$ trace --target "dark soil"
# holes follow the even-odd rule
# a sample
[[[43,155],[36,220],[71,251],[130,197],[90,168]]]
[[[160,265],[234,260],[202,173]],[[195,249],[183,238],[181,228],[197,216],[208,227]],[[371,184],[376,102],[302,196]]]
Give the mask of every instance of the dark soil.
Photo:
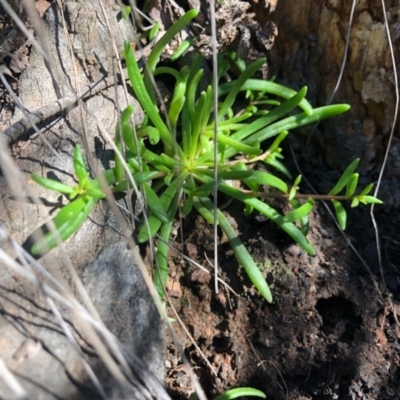
[[[382,240],[381,244],[383,271],[379,267],[373,227],[367,210],[349,210],[349,228],[345,236],[338,230],[321,203],[312,214],[310,231],[308,237],[317,251],[317,256],[311,258],[270,222],[256,215],[244,216],[241,204],[233,203],[224,211],[235,221],[239,235],[262,268],[272,289],[274,299],[273,304],[267,304],[258,294],[236,261],[224,237],[219,237],[219,260],[222,278],[234,289],[237,295],[231,293],[221,286],[219,294],[215,295],[213,278],[188,263],[183,263],[181,257],[171,255],[171,281],[169,287],[173,305],[204,355],[216,371],[215,376],[175,321],[174,326],[188,358],[207,395],[211,398],[232,387],[249,386],[265,391],[269,399],[313,400],[348,399],[400,399],[400,330],[396,319],[400,315],[398,247],[400,243],[400,218],[396,212],[377,210],[377,218]],[[207,259],[212,261],[213,253],[212,227],[204,223],[202,219],[194,215],[183,221],[184,252],[195,261],[210,269]],[[171,396],[175,399],[185,399],[194,389],[180,357],[170,340],[168,357],[170,364],[167,380]],[[315,166],[299,161],[308,168],[314,184],[318,189],[317,178],[326,177],[321,186],[330,185],[329,174],[316,157]],[[349,240],[360,255],[361,260],[349,245]]]
[[[219,294],[215,294],[213,278],[186,262],[180,256],[171,254],[169,291],[173,305],[206,359],[216,371],[215,376],[178,323],[174,323],[179,342],[207,396],[211,398],[233,387],[249,386],[262,390],[270,400],[351,400],[388,400],[400,399],[400,266],[398,261],[400,241],[400,216],[397,210],[379,206],[375,208],[380,237],[381,268],[379,261],[374,230],[368,208],[348,209],[348,228],[345,235],[338,229],[323,204],[319,204],[312,213],[308,237],[318,254],[314,257],[308,256],[271,222],[256,215],[245,216],[241,205],[234,202],[224,210],[234,223],[240,237],[260,265],[271,287],[274,298],[273,304],[266,303],[252,286],[243,270],[237,263],[226,239],[221,235],[219,239],[219,261],[221,277],[237,294],[227,291],[221,284]],[[299,139],[297,132],[290,135],[293,148],[302,172],[319,194],[328,193],[342,172],[329,170],[323,161],[324,155],[305,140]],[[210,262],[213,257],[213,229],[195,214],[183,221],[182,230],[177,229],[177,238],[183,237],[183,249],[179,239],[174,245],[195,261],[211,271]],[[175,399],[186,399],[194,389],[186,368],[170,337],[167,357],[170,363],[167,379],[169,393]],[[295,175],[299,173],[290,157],[291,151],[285,148],[286,162]],[[362,187],[376,178],[378,167],[369,176],[360,178]],[[312,192],[303,181],[302,193]],[[280,209],[284,205],[274,204]]]

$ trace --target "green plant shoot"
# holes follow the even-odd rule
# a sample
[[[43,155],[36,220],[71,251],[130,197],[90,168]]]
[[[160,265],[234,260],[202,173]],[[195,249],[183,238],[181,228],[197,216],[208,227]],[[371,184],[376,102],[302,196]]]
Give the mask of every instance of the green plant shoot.
[[[143,223],[137,234],[138,242],[145,242],[159,235],[156,258],[159,266],[155,274],[155,282],[158,292],[162,297],[168,273],[168,245],[174,220],[179,210],[184,217],[195,209],[211,224],[217,223],[226,235],[238,261],[243,267],[252,283],[268,302],[272,302],[272,295],[265,279],[223,211],[217,210],[218,221],[214,221],[213,203],[211,198],[214,186],[213,176],[216,169],[218,178],[217,187],[221,193],[242,203],[246,214],[256,211],[275,223],[309,254],[314,255],[315,251],[306,236],[309,224],[308,217],[317,199],[332,200],[340,226],[344,229],[346,225],[346,212],[342,202],[348,199],[353,207],[363,204],[382,203],[368,194],[373,186],[368,186],[357,195],[358,177],[356,171],[358,160],[352,162],[328,195],[300,194],[301,175],[290,184],[280,178],[280,174],[291,180],[291,175],[283,163],[281,143],[293,130],[346,112],[350,107],[345,104],[331,105],[314,109],[305,99],[307,88],[296,91],[273,82],[255,79],[253,75],[266,60],[261,59],[247,66],[227,52],[220,55],[218,96],[219,108],[213,111],[213,90],[211,84],[200,92],[200,83],[203,78],[202,57],[195,54],[192,66],[177,69],[157,66],[164,47],[198,14],[197,10],[191,10],[178,20],[154,47],[149,57],[146,69],[141,71],[129,42],[125,44],[124,53],[130,84],[147,117],[136,133],[129,122],[133,109],[130,105],[123,111],[116,129],[116,146],[120,150],[125,146],[125,157],[135,183],[142,188],[147,206],[147,223]],[[79,146],[74,151],[74,167],[79,183],[73,188],[58,182],[34,176],[35,181],[45,187],[67,195],[75,200],[64,206],[53,220],[57,231],[48,233],[33,246],[32,253],[41,254],[71,236],[83,223],[96,203],[104,196],[98,180],[90,180]],[[154,98],[151,75],[166,76],[175,82],[172,98],[165,116],[160,111]],[[116,156],[114,168],[105,172],[106,180],[113,192],[125,191],[130,186],[120,161]],[[268,196],[285,198],[292,208],[285,216],[268,204]],[[230,63],[223,57],[231,57],[241,72],[237,78],[225,83],[222,77],[228,72]],[[214,159],[214,111],[218,117],[217,138],[217,159]],[[174,59],[190,47],[193,40],[189,39],[174,55]],[[256,168],[260,163],[269,168],[268,172]],[[344,189],[345,195],[339,194]]]

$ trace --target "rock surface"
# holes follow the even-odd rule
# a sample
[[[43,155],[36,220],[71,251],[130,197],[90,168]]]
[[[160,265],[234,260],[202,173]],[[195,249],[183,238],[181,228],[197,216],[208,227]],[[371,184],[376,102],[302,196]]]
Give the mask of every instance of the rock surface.
[[[120,224],[105,201],[99,203],[81,229],[61,247],[50,252],[39,261],[44,268],[39,274],[17,245],[25,242],[33,232],[58,211],[60,206],[68,202],[64,197],[39,187],[30,178],[31,173],[58,179],[66,184],[74,184],[72,161],[73,148],[77,142],[90,151],[85,157],[101,161],[91,166],[95,171],[110,167],[110,146],[103,134],[113,135],[120,109],[135,101],[130,95],[126,98],[122,86],[110,89],[85,101],[82,108],[77,107],[67,113],[62,113],[39,126],[44,137],[55,151],[51,150],[37,134],[13,144],[12,150],[13,162],[1,164],[0,185],[0,216],[2,231],[5,237],[1,247],[4,252],[0,258],[0,358],[19,384],[12,389],[12,381],[4,381],[4,374],[0,374],[0,392],[3,399],[17,399],[18,387],[31,399],[81,399],[96,398],[121,399],[168,398],[158,380],[164,379],[164,356],[163,325],[138,266],[142,261],[128,249]],[[110,36],[97,0],[83,2],[66,2],[63,11],[68,25],[63,26],[61,10],[55,2],[47,12],[42,34],[46,39],[45,51],[53,57],[45,63],[37,50],[33,48],[28,68],[21,75],[20,98],[25,108],[32,111],[83,87],[112,72],[114,60],[110,51]],[[112,334],[109,340],[103,328],[96,328],[98,340],[103,343],[104,354],[100,354],[96,337],[87,326],[87,317],[64,304],[68,297],[45,273],[50,273],[76,299],[83,300],[76,282],[71,273],[71,265],[81,279],[102,321]],[[116,47],[121,51],[124,38],[133,41],[132,28],[117,18],[118,10],[110,9],[107,14],[115,31]],[[119,360],[114,371],[109,368],[116,360],[117,348],[131,368],[125,370]],[[37,275],[37,281],[28,281],[22,271],[12,270],[10,266],[20,267]],[[135,121],[139,124],[144,115],[136,103]],[[103,392],[94,386],[88,365],[96,376]],[[49,297],[66,324],[60,323]],[[68,329],[76,342],[75,347],[66,335]],[[74,54],[72,58],[66,32],[68,31]],[[17,112],[13,122],[22,117],[22,113]]]

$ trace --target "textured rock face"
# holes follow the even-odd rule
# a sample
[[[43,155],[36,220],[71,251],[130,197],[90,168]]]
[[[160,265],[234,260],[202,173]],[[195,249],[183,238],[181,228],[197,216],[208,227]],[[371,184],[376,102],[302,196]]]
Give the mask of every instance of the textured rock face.
[[[381,0],[366,1],[357,1],[350,36],[348,57],[341,84],[333,102],[347,102],[353,107],[348,114],[323,124],[322,133],[315,134],[313,140],[317,140],[326,153],[326,160],[331,167],[343,169],[348,162],[356,157],[361,157],[362,173],[373,172],[380,167],[391,127],[395,108],[394,68],[398,69],[398,64],[393,68],[384,21]],[[272,51],[271,61],[273,65],[273,72],[288,84],[300,87],[307,84],[309,90],[307,96],[314,105],[325,105],[329,100],[338,78],[345,50],[347,32],[352,2],[348,1],[332,0],[322,2],[302,0],[294,3],[288,0],[280,0],[273,17],[279,29],[276,45]],[[396,59],[399,60],[399,49],[396,45],[400,34],[400,26],[398,20],[400,9],[397,0],[386,1],[387,16]],[[399,179],[398,139],[399,134],[396,126],[394,147],[388,165],[388,177]]]
[[[132,385],[126,389],[115,379],[99,358],[96,351],[92,337],[80,318],[67,307],[62,306],[58,301],[55,304],[77,346],[66,337],[65,331],[50,306],[49,300],[36,285],[27,283],[19,273],[10,273],[1,263],[0,312],[0,356],[6,366],[14,375],[29,398],[42,399],[69,398],[78,399],[101,398],[101,393],[95,388],[87,369],[89,364],[98,379],[107,398],[114,399],[128,398],[141,399],[152,390],[162,396],[164,391],[151,372],[161,380],[164,372],[163,359],[164,352],[163,335],[163,327],[156,309],[138,268],[137,261],[124,242],[117,242],[103,249],[94,262],[87,265],[80,274],[86,290],[104,324],[118,340],[116,344],[127,359],[132,371]],[[17,399],[7,382],[0,379],[0,392],[5,399]],[[48,270],[57,274],[60,264],[46,266]]]
[[[162,357],[164,353],[163,338],[163,326],[160,320],[158,313],[139,270],[134,256],[124,241],[113,244],[104,248],[95,261],[84,268],[82,278],[85,287],[88,294],[105,325],[110,328],[111,332],[123,341],[127,350],[139,357],[146,365],[150,366],[160,380],[164,377],[164,365]]]
[[[116,105],[123,109],[127,102],[136,102],[132,97],[126,99],[122,88],[116,87],[95,96],[85,102],[82,112],[77,108],[64,115],[59,115],[39,127],[53,151],[36,135],[15,144],[12,148],[13,161],[1,163],[0,186],[0,219],[3,238],[0,247],[0,358],[0,398],[15,399],[23,392],[31,399],[91,399],[96,398],[121,399],[168,398],[159,382],[164,376],[164,359],[163,324],[153,303],[138,266],[142,262],[139,256],[128,249],[120,224],[105,201],[98,204],[80,230],[61,247],[54,250],[39,260],[44,269],[39,272],[19,245],[24,243],[34,230],[56,213],[61,205],[68,203],[65,197],[39,187],[30,180],[31,173],[58,179],[65,183],[74,184],[72,164],[73,147],[77,142],[85,149],[86,144],[93,159],[98,161],[93,167],[99,171],[110,167],[110,147],[103,133],[112,135],[119,115]],[[113,60],[108,51],[110,45],[108,33],[96,0],[85,2],[67,2],[63,10],[74,51],[71,56],[57,3],[53,3],[46,15],[44,35],[54,63],[50,73],[37,51],[33,50],[28,67],[21,76],[21,99],[25,107],[32,111],[71,92],[70,88],[89,84],[111,71]],[[80,278],[110,336],[98,320],[76,307],[70,308],[71,302],[84,301],[78,285],[71,272],[71,266]],[[118,29],[117,47],[121,47],[123,38],[132,40],[131,28],[115,21],[114,29]],[[136,121],[140,122],[144,115],[136,103]],[[16,381],[5,379],[4,370],[8,370]],[[115,17],[118,11],[110,10],[109,17]],[[43,204],[35,204],[36,199],[41,199]],[[22,116],[15,115],[14,122]],[[129,367],[124,370],[124,361]]]

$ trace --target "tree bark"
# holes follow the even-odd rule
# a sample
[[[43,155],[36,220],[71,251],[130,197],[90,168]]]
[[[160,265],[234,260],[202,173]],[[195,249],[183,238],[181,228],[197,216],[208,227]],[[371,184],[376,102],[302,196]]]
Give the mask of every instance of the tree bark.
[[[399,8],[397,0],[385,1],[390,32],[396,63],[392,65],[389,43],[384,23],[382,5],[380,0],[357,1],[350,36],[348,55],[342,79],[332,103],[347,103],[351,105],[350,112],[340,117],[321,124],[322,129],[313,135],[313,141],[318,143],[326,154],[325,159],[329,166],[343,170],[348,163],[356,157],[361,157],[361,172],[377,174],[383,159],[393,121],[395,106],[394,70],[398,70],[399,50],[396,45],[399,35],[399,28],[398,24]],[[345,52],[347,32],[352,2],[338,0],[318,1],[300,0],[295,4],[289,0],[280,0],[273,17],[279,29],[276,45],[271,53],[272,74],[278,75],[278,80],[299,88],[306,85],[308,89],[307,97],[315,107],[327,104],[338,80]],[[400,148],[398,126],[398,122],[395,131],[395,140],[389,159],[387,174],[391,179],[399,179]]]

